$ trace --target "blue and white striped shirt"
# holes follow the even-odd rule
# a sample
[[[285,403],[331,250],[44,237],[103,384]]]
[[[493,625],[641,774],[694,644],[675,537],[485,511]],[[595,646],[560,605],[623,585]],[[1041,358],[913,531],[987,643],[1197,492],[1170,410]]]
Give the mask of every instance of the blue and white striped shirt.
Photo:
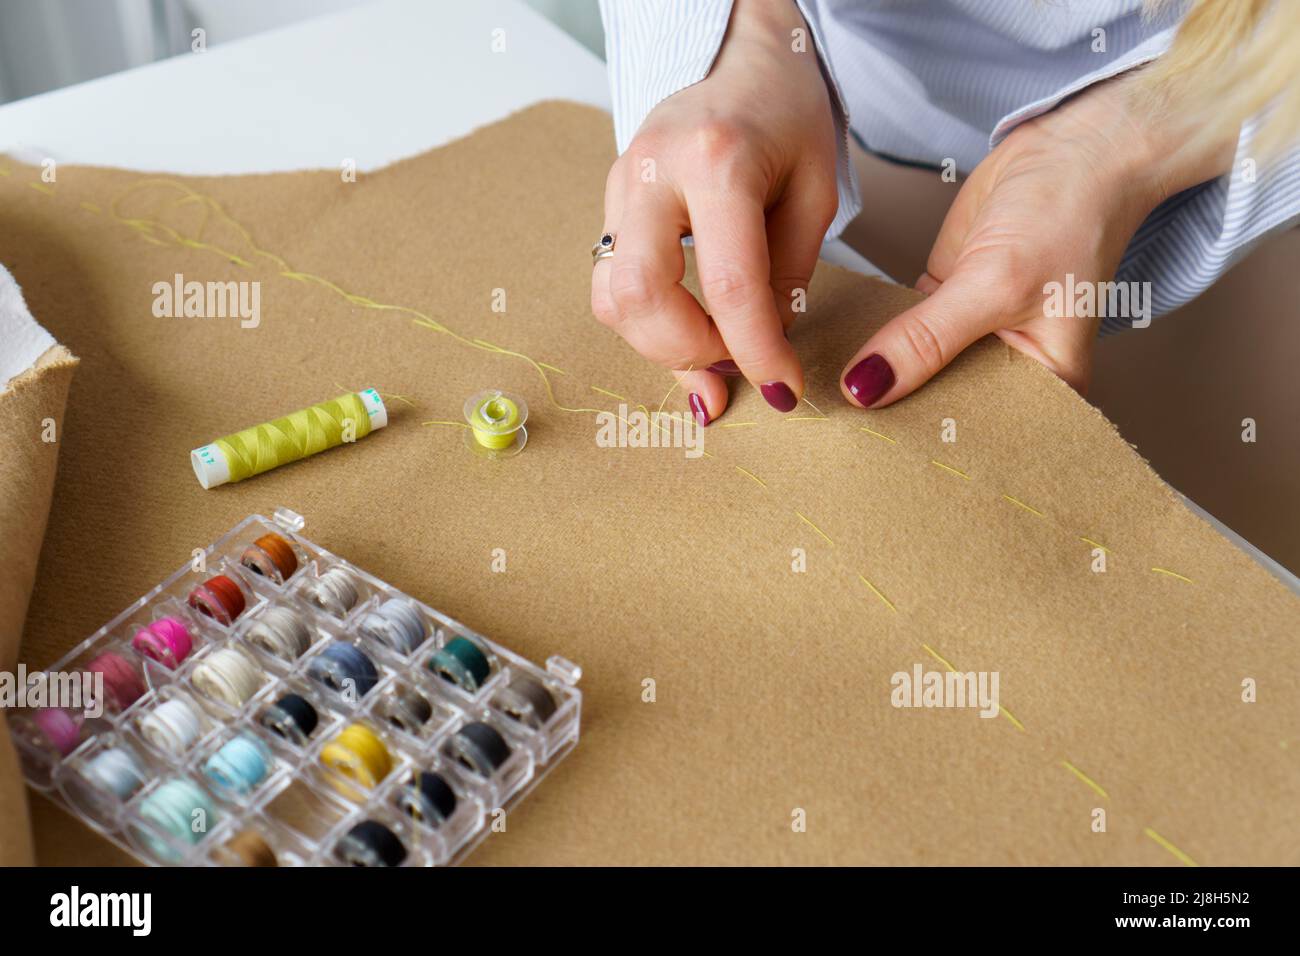
[[[972,170],[1011,130],[1082,89],[1159,57],[1170,46],[1181,11],[1175,3],[1150,20],[1142,17],[1142,0],[1100,0],[1052,3],[1004,0],[798,0],[831,87],[833,108],[842,133],[838,163],[839,209],[827,235],[835,238],[862,209],[858,186],[848,155],[849,134],[866,149],[886,157],[938,167],[951,158],[963,173]],[[1117,272],[1119,282],[1151,281],[1152,313],[1159,316],[1191,300],[1212,284],[1263,237],[1300,223],[1300,149],[1293,149],[1261,168],[1249,156],[1258,122],[1244,123],[1231,174],[1173,196],[1156,209],[1134,235]],[[624,151],[648,113],[663,99],[707,76],[723,40],[731,12],[732,0],[601,0],[619,152]],[[1112,316],[1103,323],[1104,332],[1130,327],[1127,319]]]

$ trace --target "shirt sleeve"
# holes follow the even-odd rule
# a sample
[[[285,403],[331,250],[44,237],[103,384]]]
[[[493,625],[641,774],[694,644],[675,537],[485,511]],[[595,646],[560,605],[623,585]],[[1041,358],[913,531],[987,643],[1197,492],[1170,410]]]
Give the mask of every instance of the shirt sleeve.
[[[1256,244],[1271,234],[1300,225],[1300,147],[1295,147],[1267,163],[1252,156],[1252,147],[1263,118],[1255,116],[1242,125],[1231,173],[1174,195],[1156,208],[1137,230],[1122,258],[1116,281],[1149,283],[1151,316],[1163,315],[1194,299],[1213,284]],[[989,140],[992,149],[1018,125],[1055,107],[1059,102],[1099,82],[1156,59],[1168,49],[1176,32],[1174,27],[1157,34],[1109,64],[1001,118]],[[1103,335],[1134,327],[1133,319],[1107,316],[1101,325]]]
[[[651,110],[669,96],[706,78],[723,43],[732,8],[732,0],[679,0],[651,3],[641,0],[599,0],[606,38],[606,56],[610,80],[617,148],[622,154]],[[828,58],[812,0],[796,0],[809,28],[814,48],[827,84],[838,135],[837,175],[839,207],[827,237],[835,237],[862,208],[848,147],[849,113]]]

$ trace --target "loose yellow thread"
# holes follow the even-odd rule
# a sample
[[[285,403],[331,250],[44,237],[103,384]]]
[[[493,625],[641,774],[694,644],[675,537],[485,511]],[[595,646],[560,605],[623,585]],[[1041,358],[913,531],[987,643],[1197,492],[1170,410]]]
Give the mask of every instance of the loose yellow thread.
[[[1045,517],[1044,513],[1016,498],[1003,493],[1002,497],[1012,503],[1040,517]]]
[[[864,426],[860,426],[858,429],[893,444],[897,444],[897,440]]]
[[[86,201],[79,202],[80,207],[92,213],[99,214],[102,212],[101,207],[94,203]]]
[[[668,399],[681,382],[675,375],[673,384],[665,395],[661,402],[656,415],[661,415]],[[682,375],[689,374],[693,369],[693,363],[691,363]]]
[[[568,373],[563,370],[548,364],[539,362],[539,365],[543,368],[561,375],[567,375]]]
[[[794,512],[799,518],[799,519],[809,526],[829,544],[833,547],[834,543],[817,525],[797,510]]]
[[[0,166],[0,174],[7,177],[11,175],[11,171],[6,167]]]
[[[962,478],[966,480],[971,480],[969,475],[952,467],[932,459],[931,464]]]
[[[733,423],[722,423],[720,427],[725,428],[745,427],[758,425],[758,422],[735,422]]]
[[[751,472],[738,465],[732,465],[736,470],[760,485],[762,488],[767,488],[766,483]]]
[[[800,417],[789,417],[782,420],[792,422],[805,421],[829,421],[829,419],[825,417],[802,416]]]
[[[1080,539],[1107,554],[1111,553],[1110,549],[1103,545],[1089,538],[1080,535]]]
[[[1062,760],[1060,764],[1069,771],[1098,794],[1104,799],[1109,799],[1107,792],[1098,784],[1068,760]]]
[[[1173,855],[1186,866],[1193,867],[1200,866],[1190,856],[1170,842],[1164,837],[1149,827],[1145,827],[1143,831],[1145,835],[1157,843]]]
[[[818,415],[824,418],[826,417],[822,411],[805,395],[802,400],[805,402],[816,411]]]
[[[897,608],[878,588],[862,575],[858,575],[861,582],[894,613],[897,613]]]
[[[1175,578],[1189,584],[1195,583],[1189,578],[1176,572],[1160,567],[1152,567],[1151,571]]]
[[[29,182],[28,185],[32,189],[47,195],[53,196],[55,193],[54,189],[45,183],[37,182]]]

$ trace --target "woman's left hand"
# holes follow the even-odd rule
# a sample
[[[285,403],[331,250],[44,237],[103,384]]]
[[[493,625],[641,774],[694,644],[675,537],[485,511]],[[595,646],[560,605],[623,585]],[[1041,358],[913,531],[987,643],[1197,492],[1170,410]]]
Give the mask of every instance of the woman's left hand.
[[[882,407],[906,396],[933,377],[966,347],[990,332],[1034,358],[1081,392],[1087,387],[1098,318],[1053,315],[1045,287],[1073,276],[1074,288],[1112,280],[1131,237],[1150,212],[1168,196],[1228,171],[1236,143],[1218,143],[1192,152],[1183,148],[1187,131],[1180,129],[1176,112],[1151,108],[1133,92],[1134,74],[1092,88],[1016,129],[971,172],[950,209],[928,259],[927,270],[915,284],[928,298],[884,325],[848,363],[841,378],[844,396],[862,407]]]

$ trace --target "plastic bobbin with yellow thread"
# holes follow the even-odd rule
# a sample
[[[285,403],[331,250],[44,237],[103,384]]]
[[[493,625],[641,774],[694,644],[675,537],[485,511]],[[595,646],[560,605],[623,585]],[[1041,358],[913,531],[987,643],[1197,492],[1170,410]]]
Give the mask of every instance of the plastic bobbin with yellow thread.
[[[528,439],[525,425],[529,409],[523,398],[495,389],[489,389],[471,396],[464,404],[464,415],[470,429],[465,433],[465,444],[478,455],[494,459],[511,457],[523,450]]]
[[[365,725],[355,723],[348,726],[323,748],[320,756],[321,762],[345,779],[331,781],[332,785],[343,794],[354,799],[364,799],[364,795],[345,781],[355,781],[367,790],[372,789],[389,774],[392,768],[392,759],[382,740]]]

